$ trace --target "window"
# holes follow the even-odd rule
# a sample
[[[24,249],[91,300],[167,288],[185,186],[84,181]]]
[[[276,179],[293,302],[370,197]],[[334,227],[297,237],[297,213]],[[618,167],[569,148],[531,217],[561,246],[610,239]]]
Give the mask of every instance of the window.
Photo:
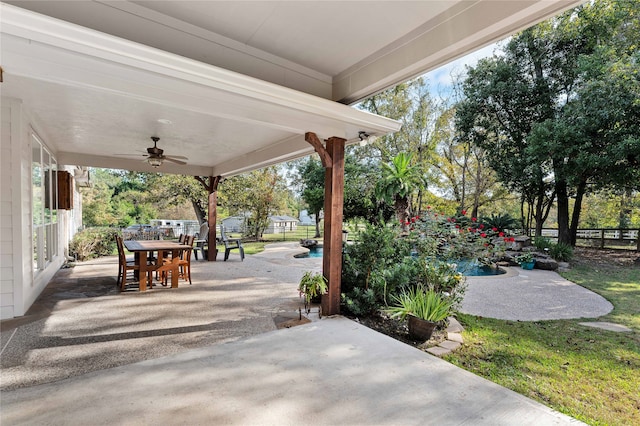
[[[31,138],[32,146],[32,207],[33,243],[33,267],[35,273],[44,269],[58,254],[57,187],[57,163],[40,139],[33,133]]]

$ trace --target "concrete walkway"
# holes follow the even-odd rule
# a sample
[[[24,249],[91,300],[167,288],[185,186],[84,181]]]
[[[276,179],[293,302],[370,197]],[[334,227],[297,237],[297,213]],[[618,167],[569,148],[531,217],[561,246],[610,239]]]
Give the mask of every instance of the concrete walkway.
[[[524,270],[518,267],[509,267],[506,275],[467,278],[467,288],[462,304],[461,312],[486,317],[507,320],[529,321],[586,318],[597,318],[607,314],[613,309],[613,305],[603,297],[585,288],[575,284],[563,278],[557,272],[540,270]]]
[[[170,356],[94,373],[50,384],[4,393],[2,397],[2,425],[176,425],[232,424],[237,425],[400,425],[421,424],[454,425],[547,425],[578,424],[578,422],[513,392],[342,317],[333,317],[301,326],[267,333],[226,344],[218,344]]]
[[[195,262],[192,268],[193,286],[181,284],[178,289],[158,287],[144,293],[117,293],[114,289],[116,264],[109,258],[60,271],[29,317],[2,322],[2,386],[0,424],[5,425],[38,425],[255,424],[368,424],[520,425],[575,424],[579,422],[439,359],[339,316],[323,319],[288,329],[277,330],[276,317],[294,317],[300,303],[295,287],[305,270],[320,270],[320,259],[293,259],[291,255],[301,249],[279,244],[260,255],[248,256],[243,263],[234,254],[228,262]]]

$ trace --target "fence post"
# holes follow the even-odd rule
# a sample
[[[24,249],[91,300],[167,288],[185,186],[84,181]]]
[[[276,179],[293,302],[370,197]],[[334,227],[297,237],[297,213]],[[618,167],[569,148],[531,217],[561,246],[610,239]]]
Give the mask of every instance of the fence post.
[[[638,233],[636,237],[637,247],[637,251],[640,252],[640,227],[637,231]]]
[[[604,249],[605,245],[605,233],[604,229],[601,229],[600,232],[601,233],[600,240],[601,238],[600,247],[602,249]]]

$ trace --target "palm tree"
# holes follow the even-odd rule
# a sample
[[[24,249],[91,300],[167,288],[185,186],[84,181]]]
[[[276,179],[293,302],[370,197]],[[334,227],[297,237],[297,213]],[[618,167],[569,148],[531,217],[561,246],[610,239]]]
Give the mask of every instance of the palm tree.
[[[406,229],[409,213],[409,196],[416,190],[426,187],[426,181],[421,166],[416,164],[412,166],[411,162],[414,155],[401,152],[392,159],[391,163],[382,163],[382,179],[376,184],[376,195],[379,199],[389,203],[393,203],[397,218],[399,221],[403,230]]]

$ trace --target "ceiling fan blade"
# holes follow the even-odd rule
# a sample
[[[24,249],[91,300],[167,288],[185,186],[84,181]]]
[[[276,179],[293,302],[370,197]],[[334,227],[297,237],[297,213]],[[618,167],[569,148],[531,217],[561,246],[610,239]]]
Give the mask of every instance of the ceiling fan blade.
[[[137,154],[133,153],[135,154],[113,154],[111,155],[117,156],[134,157],[148,157],[148,154]]]
[[[182,156],[170,155],[166,155],[163,157],[168,158],[169,158],[181,160],[188,160],[188,157]]]
[[[168,161],[181,165],[185,165],[188,164],[184,161],[179,160],[174,157],[174,158],[166,156],[165,155],[164,160]]]

